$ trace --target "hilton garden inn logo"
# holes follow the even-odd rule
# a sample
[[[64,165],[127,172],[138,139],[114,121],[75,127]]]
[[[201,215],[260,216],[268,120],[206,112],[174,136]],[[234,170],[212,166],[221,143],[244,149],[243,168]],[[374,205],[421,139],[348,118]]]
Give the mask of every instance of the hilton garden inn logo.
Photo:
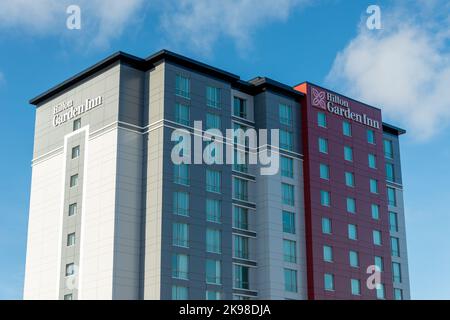
[[[311,91],[312,93],[312,105],[321,109],[326,110],[329,112],[362,124],[378,129],[380,129],[380,122],[371,118],[365,114],[360,114],[352,111],[347,100],[344,99],[335,94],[321,90],[319,90],[313,87]]]
[[[73,119],[80,116],[85,113],[103,104],[103,99],[102,95],[92,99],[86,99],[85,102],[75,107],[72,100],[66,101],[59,104],[53,107],[53,121],[52,121],[54,128]]]
[[[203,164],[212,165],[217,164],[244,165],[258,165],[261,175],[274,175],[278,173],[279,169],[279,129],[270,129],[270,145],[268,142],[268,129],[259,129],[258,132],[253,128],[241,129],[226,129],[225,137],[219,129],[210,129],[203,131],[202,121],[194,121],[194,125],[193,132],[186,129],[174,129],[171,135],[171,141],[178,142],[172,149],[171,156],[172,162],[177,165],[186,164]],[[192,142],[193,144],[193,153],[192,150]]]

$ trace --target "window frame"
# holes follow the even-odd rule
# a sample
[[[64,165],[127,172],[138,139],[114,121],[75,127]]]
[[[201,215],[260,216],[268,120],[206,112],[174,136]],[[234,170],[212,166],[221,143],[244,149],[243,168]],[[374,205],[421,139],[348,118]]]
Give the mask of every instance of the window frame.
[[[209,86],[206,86],[206,103],[207,107],[210,107],[216,109],[221,109],[221,88],[207,85]],[[213,97],[214,95],[214,99],[210,99]]]
[[[221,171],[217,170],[210,169],[206,169],[206,191],[209,192],[220,194],[221,192],[221,187],[222,179],[221,175],[222,175]],[[210,176],[207,174],[214,174],[214,181],[209,181]]]
[[[318,127],[325,128],[327,128],[327,117],[326,113],[320,111],[318,112],[317,113],[317,123]],[[321,116],[323,117],[321,120]]]
[[[294,293],[298,292],[298,275],[297,270],[292,269],[288,268],[284,268],[283,275],[284,273],[284,288],[286,292],[290,292]]]
[[[74,232],[72,232],[67,234],[67,241],[66,245],[67,247],[71,247],[75,246],[76,242],[76,233]]]
[[[349,121],[343,120],[342,123],[342,132],[344,136],[348,137],[352,137],[352,125]]]
[[[70,188],[73,188],[78,186],[79,176],[78,172],[77,174],[71,175],[70,178],[69,184]]]
[[[292,127],[293,125],[293,110],[292,105],[281,103],[279,103],[279,120],[280,124],[285,125],[289,127]],[[285,107],[285,109],[283,112],[282,110],[282,107]],[[286,114],[284,116],[284,112],[285,111]]]
[[[190,107],[189,105],[177,102],[175,104],[175,114],[174,121],[178,124],[184,125],[185,126],[189,126],[190,124]],[[187,110],[187,118],[182,118],[185,116],[183,110],[183,109]]]
[[[175,95],[189,100],[190,99],[191,83],[190,79],[187,75],[177,74],[176,73],[175,86]]]

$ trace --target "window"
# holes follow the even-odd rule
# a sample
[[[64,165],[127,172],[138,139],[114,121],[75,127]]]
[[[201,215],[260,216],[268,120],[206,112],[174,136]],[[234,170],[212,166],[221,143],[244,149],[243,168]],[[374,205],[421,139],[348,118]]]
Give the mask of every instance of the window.
[[[247,267],[240,265],[234,265],[234,284],[235,288],[240,289],[249,289],[249,267]]]
[[[332,247],[325,245],[323,247],[323,260],[327,262],[333,262],[333,252]]]
[[[379,220],[379,207],[380,209],[379,205],[373,204],[371,206],[371,210],[372,218],[375,220]]]
[[[391,237],[391,255],[396,257],[400,257],[399,239],[395,237]]]
[[[221,300],[221,296],[222,296],[220,292],[216,291],[207,290],[206,293],[206,300]]]
[[[73,294],[65,294],[64,296],[64,300],[73,300]]]
[[[376,169],[376,156],[373,154],[369,154],[368,157],[368,163],[370,168],[375,169]]]
[[[384,284],[379,284],[377,288],[376,289],[376,295],[378,299],[385,299],[385,291]]]
[[[295,229],[296,231],[295,224],[295,214],[291,212],[285,211],[282,212],[283,232],[293,234],[295,234]]]
[[[326,154],[328,154],[328,140],[327,140],[323,138],[319,138],[318,140],[319,146],[319,152]]]
[[[70,187],[74,187],[78,185],[78,179],[79,181],[78,176],[79,178],[78,174],[74,174],[76,175],[72,175],[70,178]]]
[[[188,278],[188,256],[184,254],[173,254],[172,257],[172,277],[174,278],[187,280]]]
[[[248,181],[246,180],[234,177],[234,198],[240,200],[244,201],[248,201]]]
[[[357,240],[357,226],[353,224],[349,224],[348,227],[348,238],[351,240]]]
[[[73,147],[72,150],[71,158],[74,159],[79,157],[80,155],[80,146],[75,146],[77,147]]]
[[[350,172],[345,172],[345,180],[346,186],[351,187],[355,187],[355,181],[354,174]]]
[[[354,268],[358,268],[359,266],[359,256],[358,252],[354,251],[349,251],[349,262],[350,266]]]
[[[392,265],[392,270],[393,282],[396,283],[400,283],[402,282],[401,271],[401,266],[399,263],[393,262]]]
[[[208,86],[206,88],[206,98],[207,106],[210,107],[219,109],[221,108],[220,101],[220,88]]]
[[[221,232],[220,230],[212,229],[208,228],[206,231],[206,250],[207,252],[220,254],[221,252]]]
[[[190,108],[188,105],[184,105],[179,103],[176,103],[175,106],[175,122],[176,122],[183,125],[189,125],[190,121],[189,122],[190,116]]]
[[[387,192],[388,204],[391,206],[395,206],[397,205],[396,200],[396,196],[395,189],[390,187],[387,188]]]
[[[392,182],[396,181],[395,180],[394,171],[394,165],[391,163],[387,163],[385,164],[386,172],[386,180]]]
[[[293,139],[292,132],[287,131],[282,129],[280,129],[279,132],[279,140],[280,138],[279,147],[282,149],[290,151],[293,151]]]
[[[375,266],[379,269],[380,272],[384,271],[384,265],[383,258],[379,256],[375,256],[374,261]]]
[[[233,226],[239,229],[248,230],[248,209],[246,208],[240,207],[235,205],[233,209],[234,213]]]
[[[320,164],[320,178],[322,179],[329,180],[330,176],[330,170],[328,165],[324,164]]]
[[[360,280],[356,279],[351,279],[351,291],[352,295],[360,295],[361,293],[361,287]]]
[[[237,235],[233,235],[234,241],[234,257],[242,259],[249,259],[249,239],[250,238]]]
[[[283,242],[283,246],[284,260],[285,262],[296,263],[296,242],[294,241],[284,239]]]
[[[285,268],[284,271],[284,277],[285,287],[285,291],[290,292],[297,292],[297,272],[298,271]]]
[[[342,126],[343,131],[343,135],[350,137],[352,136],[352,128],[350,122],[346,121],[343,121],[343,128]]]
[[[174,183],[184,185],[189,185],[190,181],[189,172],[189,168],[188,164],[182,164],[174,164]]]
[[[183,223],[173,223],[173,245],[176,246],[185,247],[189,247],[189,227],[187,224]]]
[[[173,213],[177,215],[185,216],[189,216],[189,194],[185,192],[174,192],[173,195],[173,206],[174,208]]]
[[[394,288],[394,299],[397,300],[403,300],[403,293],[402,289]]]
[[[393,159],[393,145],[391,140],[386,140],[386,138],[383,142],[384,150],[385,157],[389,159]]]
[[[75,267],[74,263],[68,263],[70,264],[66,264],[65,271],[65,275],[66,277],[71,276],[75,274]]]
[[[73,131],[75,131],[81,128],[81,119],[77,119],[73,121]]]
[[[172,286],[172,300],[187,300],[188,298],[188,288],[183,286],[174,286],[176,285]]]
[[[394,232],[398,232],[398,217],[397,213],[393,212],[389,212],[389,217],[390,231]]]
[[[219,193],[221,192],[221,175],[220,171],[218,171],[207,169],[206,172],[206,190],[210,192]]]
[[[378,181],[374,179],[370,179],[370,191],[371,193],[378,194]]]
[[[189,99],[190,97],[190,79],[181,75],[176,75],[176,95]]]
[[[221,201],[214,199],[206,199],[206,215],[207,221],[211,222],[220,223],[221,221]]]
[[[331,234],[332,230],[332,228],[331,219],[324,217],[322,219],[322,233],[327,234]]]
[[[375,134],[373,130],[369,129],[367,131],[367,139],[368,143],[373,144],[375,144]]]
[[[235,145],[239,145],[248,147],[249,145],[249,139],[245,134],[249,129],[250,128],[246,126],[235,122],[233,122],[233,133],[234,141]]]
[[[356,200],[353,198],[347,198],[346,201],[347,208],[347,212],[354,214],[356,213]]]
[[[326,291],[334,291],[334,275],[332,274],[325,273],[324,276],[324,287]]]
[[[215,284],[220,285],[221,283],[221,262],[218,260],[207,259],[206,262],[206,282],[210,284]]]
[[[284,183],[282,183],[282,203],[286,205],[293,206],[294,206],[294,187],[295,186]]]
[[[241,149],[235,148],[234,151],[234,157],[233,170],[245,173],[247,173],[248,169],[248,165],[247,165],[249,162],[248,153]]]
[[[69,210],[68,214],[69,216],[73,216],[76,215],[77,211],[77,203],[73,203],[69,205]]]
[[[330,205],[330,193],[327,191],[322,190],[320,191],[321,205],[324,206],[329,207]]]
[[[347,162],[348,161],[352,162],[353,160],[353,150],[352,148],[348,146],[344,146],[344,158]]]
[[[373,244],[379,246],[383,245],[382,244],[382,240],[381,231],[377,230],[373,230]]]
[[[207,113],[206,116],[206,129],[221,129],[221,118],[219,115],[210,113]]]
[[[281,157],[281,175],[284,177],[293,178],[293,159],[288,157],[282,156]]]
[[[279,104],[279,119],[280,123],[288,126],[292,126],[293,121],[292,116],[292,106],[283,104]]]
[[[67,235],[67,246],[71,246],[75,245],[75,233],[71,233]]]
[[[236,97],[234,97],[233,114],[235,116],[242,118],[247,118],[247,101],[244,99]]]
[[[318,126],[321,127],[326,128],[327,126],[327,119],[326,114],[322,112],[318,112],[317,117]]]

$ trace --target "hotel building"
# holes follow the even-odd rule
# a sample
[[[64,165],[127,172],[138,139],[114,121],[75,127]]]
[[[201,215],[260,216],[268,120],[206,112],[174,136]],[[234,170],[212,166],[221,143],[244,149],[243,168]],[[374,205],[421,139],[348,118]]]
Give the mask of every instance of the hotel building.
[[[24,295],[25,299],[375,299],[406,299],[410,297],[400,156],[399,138],[405,131],[382,121],[381,110],[307,82],[291,87],[261,76],[245,82],[235,75],[163,49],[145,60],[120,51],[31,100],[36,109],[36,117]],[[252,151],[263,152],[268,149],[280,156],[280,168],[275,175],[261,175],[262,164],[174,164],[170,155],[176,142],[171,139],[174,129],[183,129],[195,134],[194,121],[202,121],[204,129],[279,129],[279,141],[272,141]],[[374,289],[366,282],[373,274],[374,265],[379,269],[380,284]]]

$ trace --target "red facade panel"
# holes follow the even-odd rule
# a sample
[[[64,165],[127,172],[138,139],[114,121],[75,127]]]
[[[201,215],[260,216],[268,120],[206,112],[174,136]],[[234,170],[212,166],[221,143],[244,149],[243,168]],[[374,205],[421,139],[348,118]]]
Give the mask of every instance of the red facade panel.
[[[304,150],[305,213],[308,275],[308,299],[376,299],[376,291],[368,289],[366,282],[370,274],[366,273],[367,267],[374,264],[375,255],[383,258],[384,270],[381,274],[381,281],[384,285],[386,299],[392,299],[392,287],[390,245],[386,190],[385,189],[385,169],[382,139],[382,118],[380,110],[350,99],[309,83],[304,83],[294,88],[306,94],[302,102],[302,135]],[[334,274],[334,291],[327,291],[324,287],[324,273]],[[332,220],[332,235],[322,234],[322,216]],[[331,207],[321,206],[320,190],[329,191],[331,198]],[[349,261],[349,250],[357,251],[359,255],[359,268],[351,267]],[[323,258],[323,245],[331,246],[333,250],[333,262],[325,262]],[[351,294],[351,279],[359,279],[361,284],[361,292],[360,296]],[[358,235],[357,240],[348,240],[348,224],[357,225]],[[320,179],[320,163],[328,165],[330,169],[329,180]],[[328,154],[319,153],[319,137],[328,139]],[[348,187],[345,183],[345,172],[353,173],[355,178],[355,187]],[[383,245],[373,245],[373,230],[381,231]],[[353,198],[356,202],[356,214],[347,212],[347,198]],[[318,127],[318,112],[325,113],[327,120],[327,128]],[[344,159],[344,145],[353,148],[353,162]],[[343,134],[343,120],[351,124],[352,134],[349,138]],[[376,155],[377,168],[373,169],[368,166],[368,153]],[[378,180],[378,194],[370,193],[370,179]],[[372,219],[371,204],[379,205],[379,220]],[[375,144],[368,143],[367,136],[368,128],[375,132]]]

